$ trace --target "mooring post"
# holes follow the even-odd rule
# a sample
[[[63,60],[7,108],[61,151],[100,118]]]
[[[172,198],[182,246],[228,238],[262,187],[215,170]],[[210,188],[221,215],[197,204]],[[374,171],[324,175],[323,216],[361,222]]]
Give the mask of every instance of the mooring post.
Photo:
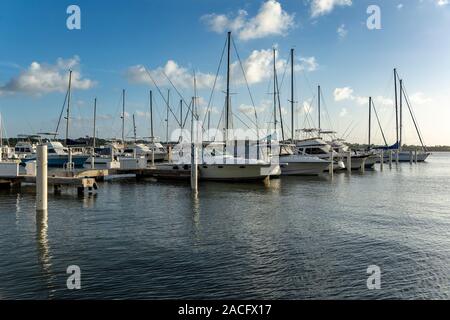
[[[248,139],[246,139],[245,142],[245,163],[247,164],[249,163],[250,151],[250,143]]]
[[[236,138],[234,141],[234,163],[237,164],[238,152],[238,141]]]
[[[334,158],[333,149],[330,153],[330,162],[329,173],[332,178],[333,178],[334,172]]]
[[[360,169],[361,173],[365,173],[365,163],[367,158],[365,159],[363,159],[361,164]]]
[[[393,152],[391,149],[389,152],[389,166],[390,170],[392,168],[393,156]]]
[[[95,148],[92,148],[91,161],[91,169],[95,169]]]
[[[384,150],[381,150],[380,159],[380,170],[383,171],[384,161]]]
[[[36,170],[36,211],[43,211],[47,210],[48,206],[47,204],[48,200],[47,198],[48,194],[48,171],[47,145],[37,145]]]
[[[72,162],[73,158],[72,155],[72,150],[69,146],[68,151],[68,162],[66,166],[68,166],[65,168],[69,171],[72,171]]]
[[[410,165],[414,164],[413,163],[413,152],[414,151],[410,150],[409,155]]]
[[[350,174],[352,171],[352,162],[351,155],[351,151],[350,148],[347,154],[347,170]]]
[[[168,156],[168,162],[171,163],[172,161],[172,149],[171,145],[169,145],[167,146]]]
[[[396,165],[400,164],[399,163],[399,154],[400,154],[398,149],[397,151],[396,149]]]
[[[152,154],[151,159],[152,167],[156,166],[155,165],[155,158],[154,153],[155,151],[153,147],[152,149]]]
[[[418,153],[417,149],[415,151],[414,158],[416,165],[418,162]]]

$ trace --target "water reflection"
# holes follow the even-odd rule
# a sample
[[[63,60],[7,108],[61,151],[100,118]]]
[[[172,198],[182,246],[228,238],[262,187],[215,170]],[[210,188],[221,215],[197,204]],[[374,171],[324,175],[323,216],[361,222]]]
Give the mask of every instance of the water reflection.
[[[36,211],[36,234],[38,257],[38,263],[41,269],[43,279],[47,285],[48,289],[52,288],[52,268],[50,249],[48,238],[48,209],[43,211]],[[51,291],[49,289],[49,294]]]

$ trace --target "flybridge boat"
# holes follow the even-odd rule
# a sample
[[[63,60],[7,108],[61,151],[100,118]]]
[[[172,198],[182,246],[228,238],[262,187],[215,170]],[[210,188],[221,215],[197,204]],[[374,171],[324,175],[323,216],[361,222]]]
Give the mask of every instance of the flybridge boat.
[[[333,155],[333,161],[334,169],[337,170],[341,169],[345,169],[345,165],[340,156],[337,152],[333,150],[331,146],[320,137],[315,137],[317,138],[312,138],[300,140],[295,141],[295,147],[297,154],[304,155],[309,155],[317,157],[323,160],[330,160],[331,152]]]
[[[65,167],[69,164],[70,160],[75,168],[82,168],[84,164],[89,157],[89,155],[77,152],[75,152],[69,155],[69,149],[63,146],[60,142],[54,141],[47,141],[48,155],[48,167],[54,167],[61,168]],[[33,154],[22,159],[23,163],[36,160],[36,154]]]
[[[152,142],[148,144],[134,143],[126,147],[123,151],[123,156],[132,156],[136,155],[138,157],[145,157],[151,163],[153,156],[155,161],[162,161],[166,158],[167,154],[166,148],[164,148],[162,144],[157,142]]]
[[[308,155],[304,154],[295,154],[294,149],[296,145],[282,145],[279,158],[281,170],[281,175],[320,175],[329,168],[330,162],[315,156]]]

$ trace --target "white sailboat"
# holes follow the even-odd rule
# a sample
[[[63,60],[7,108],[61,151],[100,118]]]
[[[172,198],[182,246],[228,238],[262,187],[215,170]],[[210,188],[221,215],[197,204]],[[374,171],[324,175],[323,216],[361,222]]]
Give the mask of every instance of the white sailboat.
[[[295,151],[295,144],[289,143],[283,143],[280,147],[279,161],[282,175],[318,175],[323,173],[327,169],[331,162],[312,155],[300,154]],[[294,49],[291,49],[290,55],[291,61],[290,65],[291,67],[291,100],[290,98],[291,106],[291,141],[294,141],[295,126],[294,125]],[[276,60],[275,49],[273,50],[274,64],[273,62],[274,70],[274,115],[275,131],[277,122],[276,117],[277,109],[276,105],[278,100],[278,103],[280,114],[281,126],[283,126],[279,94],[278,81],[276,67]],[[284,137],[284,130],[282,130],[282,134]]]
[[[410,161],[424,162],[431,154],[427,149],[424,143],[418,124],[417,120],[414,116],[409,98],[405,90],[403,80],[399,78],[396,67],[394,70],[394,79],[395,101],[396,134],[396,143],[389,147],[383,134],[384,141],[386,146],[377,149],[381,149],[394,152],[395,161],[398,155],[398,162],[412,162]],[[423,149],[414,152],[403,150],[403,102],[405,102],[414,125],[417,135]],[[389,157],[388,152],[384,152],[384,161],[388,161]],[[399,90],[396,88],[399,84]]]
[[[225,124],[224,128],[225,136],[224,141],[219,143],[211,143],[207,146],[202,148],[199,166],[198,164],[199,179],[203,180],[236,181],[241,181],[262,180],[281,173],[280,167],[278,163],[274,164],[268,160],[257,159],[248,159],[239,157],[229,153],[230,147],[235,142],[231,142],[228,138],[228,132],[231,127],[231,118],[232,114],[231,110],[230,87],[230,69],[231,47],[231,32],[228,32],[227,41],[227,72],[225,110]],[[187,150],[191,150],[191,143],[182,142],[178,145],[174,147],[174,161],[179,153],[180,155],[180,149],[183,150],[183,145],[187,146]],[[196,99],[194,96],[191,111],[196,119],[198,118],[196,111]],[[182,168],[190,168],[190,165],[185,164]],[[195,80],[194,76],[194,92],[196,91]]]

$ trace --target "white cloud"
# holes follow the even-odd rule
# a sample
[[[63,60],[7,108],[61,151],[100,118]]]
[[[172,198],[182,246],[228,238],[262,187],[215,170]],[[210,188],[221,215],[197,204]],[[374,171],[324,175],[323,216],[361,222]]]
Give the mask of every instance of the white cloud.
[[[226,31],[230,31],[237,33],[237,37],[242,40],[248,40],[261,38],[269,36],[279,35],[283,36],[291,29],[294,27],[294,14],[289,14],[283,10],[281,4],[275,0],[268,0],[262,4],[256,16],[249,18],[248,13],[244,10],[239,10],[237,15],[233,16],[231,15],[217,14],[213,13],[202,16],[201,19],[208,27],[212,31],[218,33],[222,33]]]
[[[336,88],[334,91],[334,100],[338,102],[343,101],[352,101],[359,105],[368,105],[368,100],[369,98],[364,96],[356,95],[351,87],[345,87],[341,88]],[[373,98],[374,105],[384,107],[393,106],[394,104],[392,99],[381,96],[377,96]]]
[[[449,4],[449,0],[437,0],[436,4],[439,6],[444,6]]]
[[[242,62],[242,66],[245,72],[246,77],[249,84],[255,84],[264,81],[273,77],[273,49],[262,49],[260,50],[255,50]],[[294,65],[294,69],[296,72],[301,71],[305,71],[310,72],[314,71],[319,67],[315,57],[299,57],[296,64]],[[234,62],[231,66],[231,76],[234,82],[241,84],[245,82],[239,62]],[[278,58],[278,50],[276,53],[276,66],[279,74],[281,74],[285,69],[288,63],[289,62],[285,59]]]
[[[96,83],[89,79],[83,78],[79,69],[80,63],[80,59],[77,55],[68,59],[58,58],[54,65],[36,62],[32,62],[28,68],[20,73],[19,75],[10,79],[7,83],[0,87],[0,95],[5,94],[15,94],[20,93],[40,95],[57,91],[62,92],[66,91],[68,86],[69,73],[69,69],[73,69],[72,76],[72,89],[84,90],[92,88]]]
[[[399,10],[403,9],[404,5],[401,3],[397,5],[397,9]]]
[[[339,114],[339,117],[345,117],[348,113],[348,112],[347,108],[342,108]]]
[[[342,88],[336,88],[334,91],[334,97],[335,101],[352,100],[354,99],[353,94],[353,89],[352,89],[349,87],[344,87]]]
[[[153,70],[148,70],[142,65],[138,65],[132,66],[127,69],[126,75],[129,81],[133,83],[139,83],[153,85],[153,83],[148,73],[148,71],[159,86],[168,86],[170,83],[167,77],[171,80],[175,87],[186,88],[192,88],[194,76],[188,69],[180,66],[174,60],[168,60],[166,64],[162,67],[159,67]],[[196,84],[199,89],[206,88],[210,88],[213,86],[215,75],[198,72],[196,74]]]
[[[319,66],[317,62],[315,57],[311,56],[313,57],[300,57],[299,60],[299,64],[293,67],[296,68],[293,70],[298,71],[306,71],[311,72],[317,70],[318,66]]]
[[[394,106],[394,102],[393,99],[381,96],[376,96],[374,99],[374,104],[375,102],[376,106],[386,107],[390,107]]]
[[[345,24],[341,24],[338,28],[337,31],[339,38],[343,39],[344,38],[347,36],[348,32],[348,30],[346,28]]]
[[[424,105],[433,101],[432,99],[428,97],[422,92],[416,92],[409,97],[412,104],[419,105]]]
[[[312,0],[311,3],[311,15],[312,17],[316,17],[328,14],[333,11],[333,9],[337,6],[351,6],[352,4],[352,0]]]

